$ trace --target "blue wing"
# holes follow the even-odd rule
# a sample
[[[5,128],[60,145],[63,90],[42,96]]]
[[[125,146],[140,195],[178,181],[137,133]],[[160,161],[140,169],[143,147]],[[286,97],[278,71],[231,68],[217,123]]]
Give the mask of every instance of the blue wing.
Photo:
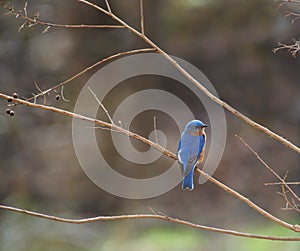
[[[184,162],[181,157],[182,156],[181,147],[181,137],[178,144],[177,152],[178,162],[179,162],[182,173],[183,175],[185,167],[183,162]]]
[[[197,144],[199,144],[199,147],[196,155],[189,156],[188,161],[185,166],[184,163],[181,163],[181,167],[183,172],[183,177],[184,177],[182,185],[182,189],[186,189],[193,190],[194,187],[193,182],[193,176],[194,170],[196,166],[198,160],[203,150],[205,143],[205,135],[201,135]],[[178,157],[180,155],[179,153]]]
[[[181,137],[178,144],[177,153],[178,153],[181,148]]]

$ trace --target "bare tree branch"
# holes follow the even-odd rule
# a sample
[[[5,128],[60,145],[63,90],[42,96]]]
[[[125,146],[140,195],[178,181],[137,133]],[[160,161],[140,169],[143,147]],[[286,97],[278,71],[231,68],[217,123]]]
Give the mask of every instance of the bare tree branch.
[[[135,35],[143,40],[149,45],[156,51],[164,57],[180,72],[192,83],[213,101],[223,107],[230,112],[251,126],[263,132],[283,144],[287,147],[299,153],[300,153],[300,148],[296,145],[283,137],[264,126],[256,122],[240,112],[225,102],[214,95],[209,91],[194,78],[181,66],[168,54],[164,51],[157,45],[142,33],[141,33],[111,12],[107,11],[101,7],[97,5],[86,0],[77,0],[77,1],[85,4],[107,15],[117,22],[123,27],[124,27],[130,31]],[[64,83],[60,83],[59,86],[64,85]],[[3,6],[3,1],[0,0],[0,2]],[[40,93],[41,97],[44,93]],[[58,87],[55,85],[54,89]]]
[[[300,241],[300,237],[283,237],[273,236],[259,235],[248,233],[240,232],[232,230],[219,228],[197,224],[171,217],[170,216],[157,214],[154,211],[154,214],[139,214],[129,215],[107,216],[99,216],[91,218],[77,219],[71,219],[63,218],[55,216],[43,214],[27,210],[1,205],[0,204],[0,209],[11,211],[45,219],[55,221],[66,223],[75,224],[83,224],[104,221],[130,220],[135,219],[157,219],[170,222],[181,225],[197,229],[199,229],[236,236],[251,238],[258,239],[272,240],[281,241]]]
[[[27,12],[27,1],[24,7],[24,15],[22,15],[20,11],[16,11],[13,7],[6,6],[4,2],[0,0],[0,5],[7,10],[8,10],[9,14],[11,14],[18,18],[22,19],[26,21],[20,28],[19,31],[27,26],[28,27],[32,27],[38,25],[46,26],[46,27],[43,33],[47,32],[51,27],[64,28],[86,28],[107,29],[116,29],[125,28],[124,26],[120,25],[106,25],[108,24],[103,25],[99,25],[79,24],[60,24],[43,21],[39,19],[39,13],[36,13],[33,18],[28,17]]]
[[[157,132],[157,129],[156,116],[154,116],[153,119],[153,126],[154,128],[155,140],[158,145],[159,143]]]
[[[173,153],[165,149],[158,144],[151,141],[139,135],[114,124],[105,107],[104,110],[107,114],[111,123],[106,122],[50,106],[38,104],[35,102],[38,97],[43,97],[46,101],[46,94],[61,87],[62,97],[63,95],[63,88],[66,84],[102,63],[120,56],[143,52],[156,51],[165,58],[185,77],[212,100],[226,109],[233,114],[247,123],[251,126],[263,132],[300,154],[300,148],[276,133],[252,120],[211,93],[194,78],[180,65],[170,56],[144,34],[143,0],[140,0],[141,22],[141,32],[140,32],[112,13],[108,0],[105,0],[107,10],[97,5],[86,0],[76,0],[85,4],[107,15],[120,24],[112,28],[126,28],[142,40],[152,48],[142,49],[119,53],[101,60],[68,79],[44,91],[37,87],[39,93],[26,100],[7,95],[0,93],[0,98],[13,101],[13,104],[20,104],[37,109],[54,112],[62,115],[90,122],[109,130],[123,133],[130,137],[137,139],[154,148],[170,158],[176,160],[177,156]],[[238,236],[261,239],[289,241],[299,241],[300,237],[282,237],[258,235],[217,228],[201,225],[159,214],[145,214],[110,216],[100,216],[92,218],[78,219],[78,220],[62,218],[7,206],[0,205],[1,209],[25,214],[50,220],[58,221],[67,223],[80,224],[101,221],[109,221],[129,219],[146,219],[144,218],[164,220],[194,228]],[[259,213],[264,217],[283,227],[296,232],[300,232],[300,226],[296,224],[291,224],[278,218],[264,210],[249,199],[206,173],[196,168],[196,172],[202,175],[223,190],[241,201]],[[20,29],[38,24],[46,26],[45,32],[52,27],[77,28],[105,28],[101,25],[85,27],[81,25],[70,25],[56,24],[40,21],[37,14],[34,18],[29,18],[27,14],[27,3],[24,7],[25,16],[15,12],[13,8],[9,9],[12,14],[25,20]],[[287,182],[279,176],[261,159],[257,153],[244,142],[245,144],[256,156],[281,182],[284,196],[286,194],[285,187],[292,193]],[[100,105],[103,106],[94,93],[90,90]],[[291,201],[287,198],[289,205],[293,205]],[[2,7],[4,2],[0,0]],[[299,199],[295,193],[294,197]],[[34,103],[29,101],[34,100]]]
[[[276,53],[277,51],[285,49],[289,51],[287,52],[290,52],[293,57],[296,57],[298,53],[300,50],[300,42],[298,40],[294,39],[293,38],[292,44],[289,44],[279,43],[279,46],[273,49],[273,53]]]
[[[237,135],[234,135],[239,139],[240,139],[245,146],[250,150],[263,165],[279,180],[280,180],[285,187],[289,190],[296,200],[297,199],[300,203],[300,199],[294,191],[285,183],[285,179],[281,178],[264,160],[260,157],[258,153],[253,150],[245,141],[245,140]]]
[[[274,48],[273,51],[275,53],[280,50],[286,50],[291,53],[291,54],[295,58],[300,50],[300,46],[299,41],[294,38],[292,44],[278,43],[278,47]],[[288,5],[289,9],[292,9],[292,7],[296,7],[299,11],[300,9],[300,1],[298,0],[276,0],[280,2],[280,3],[278,6],[278,8],[282,7],[284,5]],[[291,24],[294,24],[300,17],[300,13],[289,10],[285,12],[288,13],[284,16],[287,17],[292,17]]]
[[[105,122],[104,121],[91,118],[78,114],[73,113],[68,111],[53,107],[32,103],[28,101],[16,98],[0,93],[0,98],[8,100],[13,100],[13,102],[21,104],[39,109],[53,112],[57,113],[74,118],[90,122],[97,125],[123,133],[130,137],[137,139],[150,146],[157,150],[163,154],[177,161],[177,156],[173,153],[165,149],[159,145],[135,133],[129,131],[123,128],[116,125]],[[216,185],[246,204],[265,217],[278,224],[286,228],[296,232],[300,232],[300,225],[293,225],[281,220],[267,212],[263,209],[258,206],[250,200],[244,196],[222,183],[199,169],[196,169],[196,173],[197,172]]]
[[[296,224],[294,225],[288,223],[274,216],[258,206],[249,199],[246,197],[237,192],[231,188],[227,186],[221,182],[210,176],[198,168],[195,171],[202,175],[211,182],[218,186],[228,193],[239,199],[241,201],[248,205],[248,206],[256,211],[265,217],[278,224],[286,228],[296,232],[300,232],[300,226]]]
[[[112,12],[111,9],[110,5],[108,0],[105,0],[106,5],[109,12],[111,13]]]
[[[143,49],[139,49],[122,52],[118,53],[100,60],[101,61],[99,61],[88,67],[76,74],[64,81],[44,91],[40,92],[32,97],[25,100],[30,101],[34,99],[36,100],[38,98],[44,96],[54,90],[64,86],[74,80],[79,77],[98,66],[104,63],[117,58],[120,57],[133,54],[149,52],[154,51],[155,50],[151,48],[147,48]]]
[[[266,185],[280,185],[284,184],[291,185],[300,185],[300,182],[271,182],[263,184]]]
[[[141,141],[146,144],[147,144],[160,152],[165,155],[176,160],[177,159],[176,155],[157,144],[135,133],[129,131],[119,126],[99,120],[92,118],[87,117],[79,114],[74,113],[61,109],[50,106],[33,103],[23,99],[15,98],[12,96],[6,95],[2,93],[0,93],[0,98],[8,100],[12,100],[15,103],[24,105],[42,110],[54,112],[65,116],[90,122],[97,125],[123,133],[130,137],[134,138]]]
[[[144,17],[143,4],[143,0],[140,0],[140,18],[141,28],[141,32],[144,36],[145,35],[144,24]]]
[[[114,123],[109,113],[105,107],[98,98],[94,91],[89,87],[88,88],[89,90],[92,94],[96,100],[97,102],[101,107],[104,111],[110,121],[111,124],[114,125]]]
[[[110,13],[99,6],[90,2],[86,0],[76,0],[83,3],[107,15],[130,31],[135,35],[140,38],[146,43],[156,50],[160,54],[164,57],[184,76],[200,90],[213,101],[223,107],[234,115],[242,120],[251,126],[261,131],[293,150],[300,154],[300,148],[288,140],[264,126],[256,122],[240,112],[225,102],[214,95],[193,77],[181,66],[168,54],[163,50],[156,44],[146,36],[141,33],[121,19],[117,16],[112,13]]]
[[[278,193],[283,196],[286,203],[286,206],[283,208],[281,209],[288,210],[294,210],[298,212],[300,212],[299,205],[300,207],[299,199],[298,202],[295,202],[294,198],[296,197],[290,197],[289,199],[288,193],[291,191],[286,191],[285,188],[288,187],[286,184],[282,184],[281,186],[282,190],[282,193]],[[287,172],[283,179],[285,181],[287,177]]]

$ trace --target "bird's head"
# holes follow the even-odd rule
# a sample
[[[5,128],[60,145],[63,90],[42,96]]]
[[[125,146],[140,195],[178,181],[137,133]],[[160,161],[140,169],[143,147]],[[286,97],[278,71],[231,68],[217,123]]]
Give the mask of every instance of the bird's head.
[[[201,121],[199,120],[193,120],[189,122],[186,126],[185,130],[190,134],[194,136],[202,135],[204,132],[205,127],[207,127],[208,126]]]

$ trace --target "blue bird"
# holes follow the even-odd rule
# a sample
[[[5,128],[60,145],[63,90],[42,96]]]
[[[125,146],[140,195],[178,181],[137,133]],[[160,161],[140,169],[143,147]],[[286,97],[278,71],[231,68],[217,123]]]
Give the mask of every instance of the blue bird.
[[[183,178],[182,189],[193,190],[194,186],[193,181],[193,175],[196,165],[203,161],[205,148],[206,136],[204,130],[207,126],[199,120],[191,120],[186,126],[181,136],[178,146],[177,155],[178,159],[182,172]]]

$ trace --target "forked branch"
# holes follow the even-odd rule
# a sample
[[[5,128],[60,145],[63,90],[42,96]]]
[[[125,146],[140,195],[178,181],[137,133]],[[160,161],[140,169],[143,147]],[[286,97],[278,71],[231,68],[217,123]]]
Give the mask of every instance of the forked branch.
[[[300,154],[299,147],[263,126],[252,120],[232,107],[228,104],[212,94],[194,78],[180,65],[170,56],[144,34],[144,27],[143,4],[142,0],[140,1],[141,19],[141,32],[137,30],[115,15],[112,11],[108,0],[105,0],[107,10],[97,5],[86,0],[76,0],[96,9],[112,18],[115,21],[119,23],[119,28],[126,28],[142,40],[152,48],[148,49],[143,49],[125,52],[117,54],[102,60],[96,63],[70,78],[44,91],[40,90],[38,94],[27,100],[16,98],[0,93],[0,98],[8,100],[12,100],[15,104],[22,104],[34,108],[54,112],[66,116],[90,122],[113,131],[123,133],[130,137],[137,139],[154,148],[170,158],[176,160],[177,158],[175,154],[165,149],[158,144],[147,139],[139,135],[114,124],[111,119],[111,123],[106,122],[53,107],[30,102],[33,99],[44,96],[54,90],[65,85],[86,72],[104,62],[120,56],[141,52],[156,51],[169,61],[177,70],[213,101],[222,106],[230,112],[244,121],[251,126],[260,130]],[[33,212],[21,209],[0,205],[1,209],[12,211],[43,218],[68,223],[79,224],[100,221],[147,218],[154,219],[158,219],[188,226],[194,228],[217,232],[227,234],[252,238],[289,241],[299,241],[300,237],[279,237],[259,235],[238,232],[231,230],[217,228],[200,225],[159,214],[144,214],[132,215],[110,216],[102,216],[76,220],[57,217]],[[300,232],[300,226],[296,224],[290,224],[274,216],[263,209],[247,198],[231,188],[197,168],[195,171],[202,175],[220,188],[249,206],[266,218],[283,227],[296,232]],[[25,27],[28,23],[45,25],[51,27],[67,27],[66,25],[54,24],[41,21],[37,18],[29,18],[26,11],[27,5],[24,9],[25,15],[18,14],[25,20]],[[12,14],[17,13],[11,10]],[[0,4],[4,2],[0,0]],[[74,26],[69,28],[77,28]]]
[[[13,7],[7,6],[3,0],[0,0],[0,5],[5,9],[9,12],[8,13],[16,17],[17,18],[24,20],[25,22],[20,26],[19,31],[26,27],[30,28],[37,25],[45,26],[44,32],[42,33],[46,33],[49,29],[53,27],[62,28],[81,28],[88,29],[86,28],[107,29],[116,29],[125,28],[124,26],[120,25],[110,25],[106,24],[102,25],[80,24],[58,24],[40,20],[40,13],[36,12],[33,17],[29,17],[27,11],[27,2],[25,2],[25,5],[23,9],[24,14],[23,15],[21,10],[16,11]]]
[[[70,83],[77,78],[88,72],[98,66],[107,62],[123,56],[135,54],[140,53],[144,53],[154,51],[154,49],[150,48],[146,48],[142,49],[137,49],[118,53],[100,60],[92,65],[88,67],[87,67],[78,73],[72,76],[66,80],[53,86],[47,90],[41,91],[37,94],[30,98],[26,99],[27,101],[36,100],[37,100],[37,98],[45,96],[47,94]]]
[[[99,6],[86,0],[76,0],[87,5],[107,15],[130,31],[135,35],[141,39],[147,44],[154,49],[165,58],[184,76],[200,90],[213,101],[221,106],[251,126],[261,131],[293,150],[300,154],[300,148],[288,140],[264,126],[256,122],[240,112],[228,104],[224,101],[214,95],[192,76],[179,64],[167,53],[163,50],[155,43],[142,33],[138,31],[116,15],[105,10]]]
[[[297,201],[300,202],[300,198],[299,197],[290,187],[285,181],[285,179],[281,178],[265,161],[261,158],[257,152],[253,150],[253,148],[248,145],[243,138],[242,138],[237,135],[235,135],[238,139],[242,141],[242,142],[256,157],[263,165],[267,169],[279,180],[280,180],[282,185],[284,185]]]
[[[300,42],[298,40],[294,39],[291,41],[294,43],[290,44],[279,43],[278,47],[274,48],[273,51],[275,53],[280,50],[284,50],[283,49],[288,50],[288,52],[290,52],[293,57],[296,57],[300,50]]]
[[[124,27],[130,31],[135,35],[141,39],[152,48],[164,57],[184,76],[200,90],[214,102],[218,104],[251,126],[261,131],[293,150],[300,154],[300,148],[296,145],[268,128],[256,122],[240,112],[234,108],[224,101],[217,97],[213,94],[200,83],[192,76],[180,65],[168,54],[157,45],[144,34],[142,28],[142,32],[140,32],[128,24],[112,12],[107,0],[107,10],[93,3],[86,0],[77,0],[77,1],[87,5],[107,15],[120,24],[120,26]],[[296,43],[296,47],[291,48],[292,53],[298,53],[298,48]],[[144,26],[144,21],[141,19],[141,25]],[[0,0],[0,2],[3,6],[4,1]],[[64,85],[64,83],[60,83],[59,85]],[[45,93],[40,93],[41,96]]]

